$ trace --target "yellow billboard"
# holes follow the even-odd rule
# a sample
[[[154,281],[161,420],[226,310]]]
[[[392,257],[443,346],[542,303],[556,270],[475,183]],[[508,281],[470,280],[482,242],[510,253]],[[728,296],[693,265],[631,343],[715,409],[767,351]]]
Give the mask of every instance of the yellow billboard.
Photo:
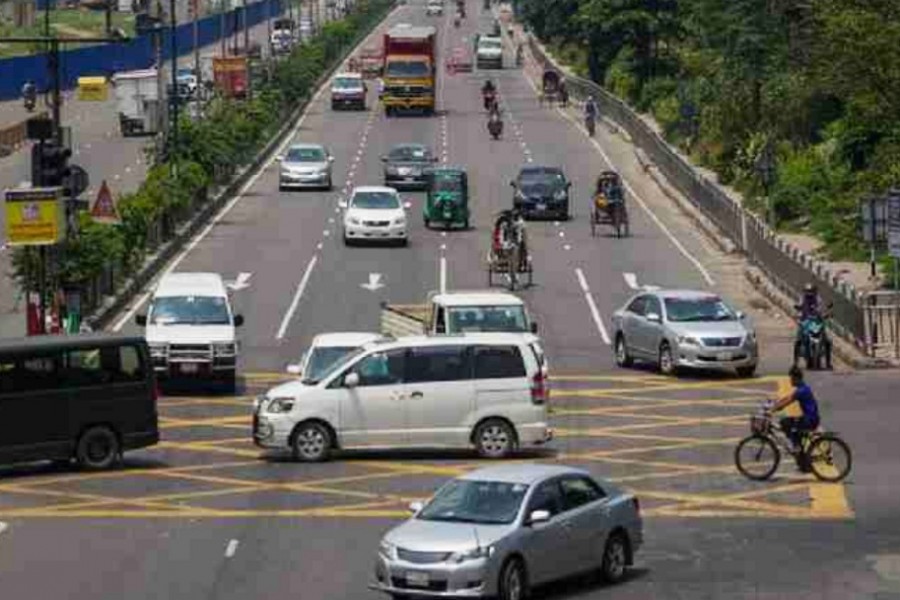
[[[64,205],[61,199],[61,188],[6,189],[5,200],[6,236],[9,246],[52,245],[60,242],[65,234],[65,214]]]
[[[82,77],[78,78],[77,97],[79,101],[106,101],[108,96],[108,89],[107,78],[100,76],[92,76],[88,77]]]

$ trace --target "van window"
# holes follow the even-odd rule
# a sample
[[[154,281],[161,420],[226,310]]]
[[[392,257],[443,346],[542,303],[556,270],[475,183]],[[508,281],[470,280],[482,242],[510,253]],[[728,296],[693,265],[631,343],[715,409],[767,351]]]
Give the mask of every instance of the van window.
[[[407,382],[422,382],[445,381],[467,380],[471,378],[471,369],[469,365],[467,347],[463,346],[437,346],[435,347],[426,347],[412,348],[407,355]]]
[[[61,380],[66,387],[77,387],[139,381],[143,381],[144,373],[139,354],[136,348],[132,346],[111,346],[98,348],[86,348],[66,351]]]
[[[529,332],[525,310],[523,306],[465,306],[463,307],[453,307],[449,309],[451,328],[450,333],[458,333],[470,331],[477,332]]]
[[[57,358],[51,355],[16,360],[11,358],[6,360],[4,368],[9,371],[9,378],[4,374],[3,379],[7,379],[2,389],[6,392],[30,392],[56,389],[58,385],[57,378]]]
[[[485,346],[474,348],[475,379],[511,378],[526,377],[526,372],[521,354],[516,346]]]
[[[398,384],[403,382],[403,375],[405,350],[395,350],[386,352],[377,352],[361,360],[352,370],[358,373],[360,381],[359,386],[373,386]]]

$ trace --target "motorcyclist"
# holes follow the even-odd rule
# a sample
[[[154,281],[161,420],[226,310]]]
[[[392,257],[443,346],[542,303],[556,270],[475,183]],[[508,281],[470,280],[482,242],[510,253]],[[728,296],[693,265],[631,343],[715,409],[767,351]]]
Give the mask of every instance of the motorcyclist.
[[[496,99],[496,89],[492,81],[489,79],[486,80],[481,89],[481,93],[485,104],[485,109],[492,110],[493,106],[497,104]]]
[[[516,47],[515,57],[516,65],[520,67],[523,63],[523,47],[520,41]]]
[[[817,286],[813,283],[807,283],[796,305],[798,325],[795,342],[795,365],[799,358],[805,341],[804,336],[804,324],[811,319],[826,319],[826,309],[818,293]],[[825,348],[826,368],[831,370],[831,341],[826,331],[823,330],[823,341]]]
[[[590,122],[592,124],[588,127],[592,127],[597,118],[599,114],[599,109],[597,105],[593,95],[589,95],[585,103],[584,110],[584,114],[586,123]]]
[[[33,108],[36,102],[37,91],[36,86],[33,80],[27,80],[22,88],[23,101],[30,111]]]
[[[489,133],[494,137],[499,137],[503,129],[503,124],[501,115],[499,110],[491,110],[488,121],[488,125],[487,125]],[[492,108],[498,106],[495,102]]]
[[[559,89],[560,103],[563,108],[567,107],[569,98],[568,90],[566,86],[565,81],[561,81],[559,85]]]
[[[820,421],[818,404],[810,386],[805,382],[802,370],[795,365],[791,367],[788,374],[790,378],[792,389],[782,397],[778,398],[776,402],[767,412],[772,413],[778,412],[797,401],[802,413],[800,417],[785,417],[780,420],[781,427],[792,442],[794,450],[797,454],[797,464],[799,469],[804,472],[809,472],[810,466],[806,457],[799,452],[803,435],[818,428]]]

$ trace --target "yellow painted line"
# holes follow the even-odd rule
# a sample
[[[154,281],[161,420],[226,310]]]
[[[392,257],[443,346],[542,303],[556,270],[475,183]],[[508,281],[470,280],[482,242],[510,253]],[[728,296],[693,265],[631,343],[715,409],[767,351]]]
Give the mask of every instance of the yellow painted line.
[[[657,410],[663,408],[675,408],[699,406],[714,406],[726,408],[738,408],[755,407],[759,405],[758,397],[745,397],[731,398],[726,400],[710,399],[685,400],[663,399],[652,399],[634,398],[634,400],[647,400],[648,404],[643,405],[625,404],[618,406],[605,406],[597,408],[584,409],[578,408],[553,408],[554,414],[561,415],[596,416],[603,415],[642,418],[664,419],[677,418],[677,415],[666,416],[662,415],[648,415],[643,412],[634,412]],[[623,398],[630,401],[633,398]],[[742,411],[740,415],[746,415]]]
[[[456,476],[466,473],[476,467],[460,466],[420,465],[416,465],[392,461],[352,461],[347,464],[363,466],[369,466],[376,468],[386,469],[397,472],[414,474]]]
[[[810,513],[809,508],[747,500],[732,497],[727,495],[723,496],[710,495],[690,494],[672,491],[640,490],[631,490],[637,497],[651,498],[685,503],[689,509],[699,506],[707,506],[711,505],[723,507],[758,511],[766,513],[805,515]],[[669,508],[674,511],[678,509],[676,504],[672,506],[659,508]]]
[[[242,378],[246,380],[268,380],[277,379],[287,381],[297,378],[288,373],[268,372],[248,372],[241,375]]]
[[[152,496],[144,496],[137,498],[129,498],[129,502],[153,503],[162,506],[170,506],[174,509],[199,510],[205,510],[201,507],[172,504],[167,504],[174,501],[189,500],[227,495],[234,495],[244,493],[252,493],[257,490],[243,488],[224,488],[226,489],[208,490],[197,492],[185,492],[177,494],[168,494]],[[122,498],[110,498],[107,500],[69,504],[49,508],[49,510],[57,509],[61,511],[80,510],[105,506],[114,506],[122,503]]]
[[[683,442],[660,445],[656,445],[616,450],[566,454],[564,460],[580,460],[601,461],[611,457],[619,457],[625,455],[629,455],[672,450],[688,449],[698,447],[707,446],[711,446],[736,443],[731,439],[721,440],[693,440],[689,442]]]
[[[653,479],[664,479],[694,476],[700,474],[727,473],[734,471],[734,467],[730,465],[726,467],[708,467],[701,472],[692,470],[675,471],[677,470],[654,472],[636,475],[619,477],[609,477],[608,479],[614,483],[622,484]]]
[[[163,400],[158,402],[157,405],[164,408],[172,408],[207,405],[214,405],[233,406],[243,408],[248,408],[252,407],[252,396],[245,396],[232,399],[199,398],[184,400]],[[246,400],[239,399],[244,397]]]
[[[161,442],[152,449],[162,449],[183,450],[197,452],[203,452],[225,454],[243,457],[259,457],[262,451],[250,450],[244,450],[218,447],[214,446],[202,446],[195,442],[184,443],[172,442]]]
[[[567,374],[561,375],[553,373],[550,378],[551,386],[553,381],[574,382],[608,381],[626,383],[630,382],[639,383],[651,382],[656,383],[667,381],[671,381],[671,378],[660,376],[603,376],[589,375]]]
[[[638,390],[631,388],[604,388],[551,390],[552,395],[555,391],[558,395],[565,396],[605,397],[612,395],[633,393],[637,391],[642,392],[703,390],[718,389],[725,391],[736,391],[732,388],[747,385],[746,381],[714,381],[710,382],[686,382],[647,386]],[[769,376],[755,379],[753,384],[763,384],[778,381],[781,377]],[[756,389],[749,389],[741,387],[740,391],[744,393],[755,393]],[[759,389],[760,394],[771,394],[771,390]]]
[[[43,497],[57,498],[65,500],[102,501],[113,499],[111,497],[77,492],[73,492],[49,490],[44,489],[36,490],[23,487],[19,489],[8,487],[3,491],[27,495],[35,495]],[[140,508],[145,508],[158,509],[162,508],[171,509],[178,509],[169,505],[158,505],[152,502],[141,502],[135,501],[125,498],[120,498],[115,504],[129,505],[133,505]],[[26,514],[33,510],[55,510],[64,509],[66,506],[55,505],[45,506],[35,507],[25,507],[8,511],[4,514],[10,514],[15,513]]]
[[[229,427],[238,424],[243,424],[244,427],[248,429],[252,426],[252,417],[248,415],[233,416],[199,419],[185,419],[166,417],[160,417],[159,421],[161,427],[169,428],[202,427]]]

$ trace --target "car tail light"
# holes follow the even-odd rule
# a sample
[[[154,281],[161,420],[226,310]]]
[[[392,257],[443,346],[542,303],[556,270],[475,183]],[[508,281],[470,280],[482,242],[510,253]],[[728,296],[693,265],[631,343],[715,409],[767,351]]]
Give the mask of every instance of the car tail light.
[[[545,404],[549,399],[549,391],[547,377],[545,377],[543,373],[539,371],[532,379],[531,396],[532,402],[537,405]]]

